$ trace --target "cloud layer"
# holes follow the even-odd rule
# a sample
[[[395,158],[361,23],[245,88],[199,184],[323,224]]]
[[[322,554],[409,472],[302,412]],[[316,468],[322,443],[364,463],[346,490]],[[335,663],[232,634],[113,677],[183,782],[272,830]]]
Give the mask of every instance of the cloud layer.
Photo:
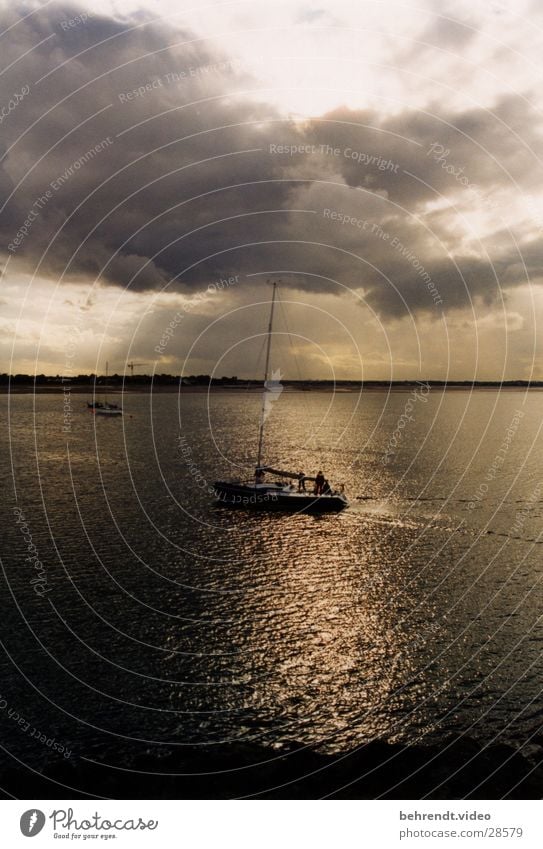
[[[469,307],[473,300],[500,304],[505,291],[542,279],[541,231],[525,198],[542,190],[538,153],[542,119],[530,102],[530,92],[503,95],[489,109],[473,105],[460,111],[441,101],[426,109],[400,109],[394,113],[342,107],[312,120],[291,120],[267,102],[239,60],[194,33],[141,18],[123,22],[96,15],[81,21],[79,9],[53,3],[18,23],[16,11],[2,10],[2,29],[15,25],[2,39],[5,72],[2,82],[4,152],[0,172],[0,233],[14,269],[70,281],[93,280],[138,291],[177,290],[190,293],[221,277],[281,271],[283,279],[297,288],[340,293],[343,286],[357,291],[380,316],[399,318],[411,312],[431,313]],[[424,44],[437,40],[454,50],[473,42],[472,30],[442,22],[421,32]]]

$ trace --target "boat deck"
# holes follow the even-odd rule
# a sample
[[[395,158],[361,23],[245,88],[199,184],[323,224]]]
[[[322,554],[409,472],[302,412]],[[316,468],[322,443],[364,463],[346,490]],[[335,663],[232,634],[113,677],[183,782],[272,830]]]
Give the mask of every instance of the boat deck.
[[[338,512],[349,506],[347,499],[342,493],[333,492],[329,494],[316,495],[309,492],[300,491],[293,485],[272,482],[268,483],[256,483],[219,481],[214,484],[215,492],[219,502],[227,506],[236,506],[247,509],[282,510],[296,512]]]

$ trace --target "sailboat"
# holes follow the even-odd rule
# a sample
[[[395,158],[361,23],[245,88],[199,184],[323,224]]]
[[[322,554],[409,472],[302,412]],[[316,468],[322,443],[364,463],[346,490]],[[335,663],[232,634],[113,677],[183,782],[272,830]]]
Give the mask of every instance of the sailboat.
[[[94,400],[91,402],[87,402],[87,407],[93,410],[95,415],[114,417],[122,416],[122,409],[119,405],[110,403],[106,401],[108,373],[108,364],[106,361],[106,382],[104,388],[103,401],[98,401]]]
[[[260,419],[257,460],[254,478],[248,481],[237,480],[227,481],[218,481],[214,483],[214,492],[220,503],[226,506],[271,511],[316,512],[314,513],[339,512],[350,505],[342,488],[338,491],[332,490],[320,471],[316,477],[308,477],[302,472],[295,472],[275,469],[263,463],[264,428],[269,408],[269,397],[268,390],[273,390],[274,381],[269,380],[270,355],[277,285],[274,281],[267,337],[267,342],[264,377],[264,389]]]

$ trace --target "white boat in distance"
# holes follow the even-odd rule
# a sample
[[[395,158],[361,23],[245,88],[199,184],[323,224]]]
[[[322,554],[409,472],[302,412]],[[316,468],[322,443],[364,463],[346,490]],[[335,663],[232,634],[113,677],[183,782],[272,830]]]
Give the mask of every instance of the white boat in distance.
[[[114,417],[122,416],[123,412],[121,407],[119,405],[110,403],[106,400],[107,390],[108,368],[108,364],[106,361],[106,383],[104,387],[103,401],[97,401],[95,400],[87,402],[87,408],[93,411],[94,415]]]
[[[260,422],[257,463],[253,480],[248,481],[236,480],[214,482],[214,490],[219,502],[225,506],[270,511],[315,512],[315,513],[338,512],[350,505],[343,491],[333,491],[321,473],[315,477],[310,477],[301,472],[278,470],[262,464],[262,456],[264,429],[266,414],[266,389],[268,381],[274,309],[276,297],[277,283],[274,281],[268,330],[264,380],[264,389]],[[309,491],[305,488],[308,483],[313,485]]]
[[[103,407],[94,407],[94,414],[101,416],[122,416],[123,412],[121,408],[116,405],[105,404]]]

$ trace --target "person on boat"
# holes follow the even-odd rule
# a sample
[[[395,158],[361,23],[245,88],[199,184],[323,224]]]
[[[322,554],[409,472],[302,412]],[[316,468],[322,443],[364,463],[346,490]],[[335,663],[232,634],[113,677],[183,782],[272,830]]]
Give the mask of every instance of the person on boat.
[[[261,468],[257,468],[255,472],[255,484],[261,484],[264,482],[265,474],[264,470]]]
[[[316,495],[321,495],[323,491],[324,481],[325,483],[325,478],[322,471],[319,471],[315,479],[315,489],[314,491]]]
[[[305,475],[301,470],[298,474],[298,492],[305,492],[306,490],[306,479]]]
[[[332,494],[332,490],[330,486],[329,481],[325,478],[322,489],[322,494],[327,495],[328,495]]]

